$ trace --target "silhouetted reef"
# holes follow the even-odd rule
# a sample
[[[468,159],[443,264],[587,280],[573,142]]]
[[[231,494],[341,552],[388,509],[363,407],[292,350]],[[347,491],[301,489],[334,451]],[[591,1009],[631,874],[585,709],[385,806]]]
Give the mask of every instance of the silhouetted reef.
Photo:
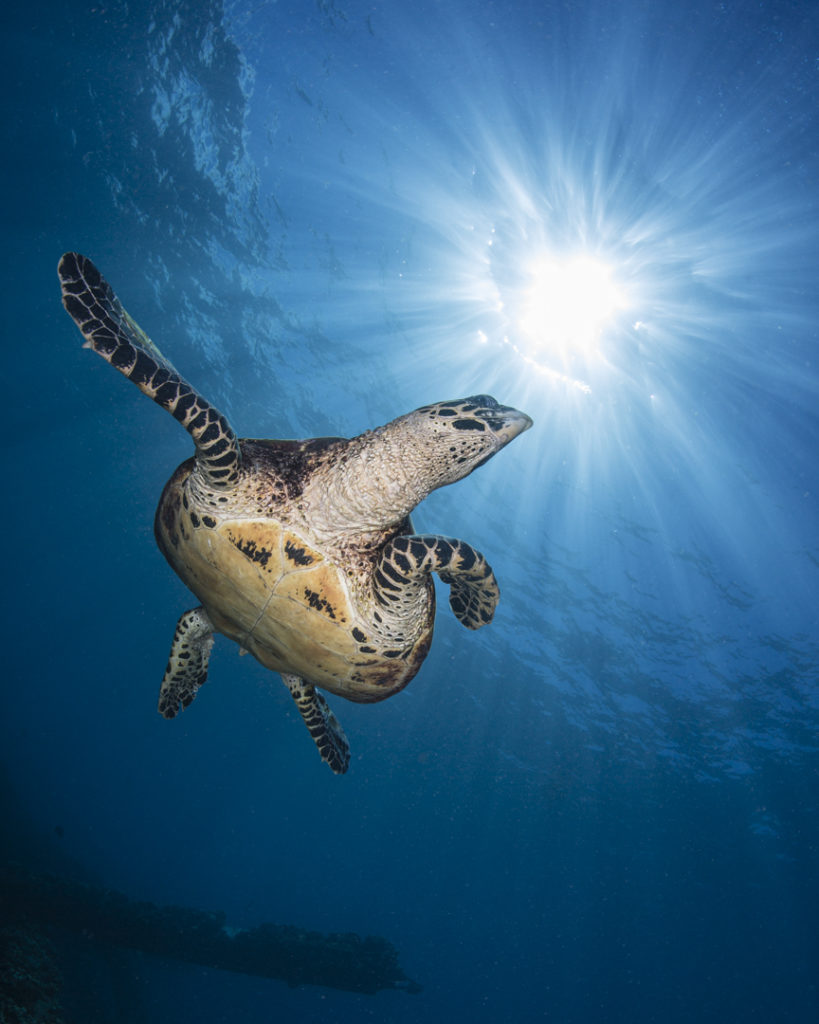
[[[19,923],[15,925],[0,926],[0,1023],[5,1024],[65,1024],[60,999],[62,984],[57,955],[51,943],[37,929]]]
[[[324,934],[288,925],[263,924],[253,929],[227,929],[224,914],[194,909],[131,901],[121,893],[46,875],[31,873],[17,867],[0,868],[0,903],[5,922],[32,921],[80,933],[98,943],[139,950],[157,956],[235,972],[282,980],[291,986],[316,985],[369,994],[389,988],[418,993],[421,986],[407,978],[399,966],[397,950],[384,938],[345,933]]]

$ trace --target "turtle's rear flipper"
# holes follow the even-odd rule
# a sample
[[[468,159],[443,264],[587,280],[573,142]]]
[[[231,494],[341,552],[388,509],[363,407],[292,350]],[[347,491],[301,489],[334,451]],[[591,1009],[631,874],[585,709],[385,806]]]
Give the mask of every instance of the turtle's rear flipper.
[[[348,769],[350,757],[350,748],[345,734],[338,720],[321,694],[316,691],[315,687],[293,674],[281,673],[282,679],[289,689],[309,731],[317,746],[322,759],[335,774],[344,774]]]
[[[184,613],[178,621],[164,677],[161,684],[158,711],[166,718],[172,718],[192,702],[200,686],[206,681],[209,658],[213,643],[213,626],[203,608],[198,607]]]
[[[377,598],[383,604],[413,600],[414,590],[412,583],[434,571],[438,573],[442,581],[450,585],[450,606],[460,622],[469,629],[477,629],[491,621],[500,596],[499,588],[489,565],[482,554],[463,541],[434,535],[402,535],[396,537],[385,546],[376,572]]]
[[[239,476],[240,456],[238,441],[227,420],[186,382],[125,310],[112,289],[91,260],[77,253],[70,252],[63,255],[58,267],[64,306],[86,339],[86,344],[139,387],[141,391],[174,416],[190,434],[197,448],[196,470],[210,487],[221,491],[233,487]]]

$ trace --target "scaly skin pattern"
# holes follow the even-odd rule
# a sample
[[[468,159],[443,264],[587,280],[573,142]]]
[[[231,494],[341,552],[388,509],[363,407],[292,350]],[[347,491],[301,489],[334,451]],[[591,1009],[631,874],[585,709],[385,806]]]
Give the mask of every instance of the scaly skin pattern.
[[[213,626],[203,608],[195,608],[184,613],[178,621],[169,658],[160,692],[158,710],[165,718],[171,718],[191,704],[199,688],[206,680],[209,659],[214,640]]]
[[[296,704],[324,762],[328,764],[335,774],[344,774],[349,766],[350,751],[346,736],[343,729],[322,695],[298,676],[283,673],[281,677],[290,690]]]
[[[431,643],[434,614],[434,588],[428,571],[405,583],[400,614],[393,613],[390,600],[382,598],[376,573],[385,544],[398,535],[404,523],[382,531],[378,538],[353,536],[349,543],[319,544],[307,520],[302,499],[304,479],[346,445],[346,441],[264,442],[241,440],[242,466],[238,487],[228,508],[220,504],[220,492],[205,493],[190,486],[195,467],[193,459],[182,465],[166,486],[157,509],[155,532],[158,544],[175,571],[202,603],[215,629],[233,640],[273,671],[295,675],[357,703],[379,701],[402,689],[415,675]],[[277,471],[277,463],[286,455],[287,478]]]
[[[235,485],[238,473],[238,451],[237,440],[226,419],[199,395],[177,372],[123,308],[113,291],[90,260],[76,253],[66,253],[61,260],[57,271],[62,285],[64,306],[85,337],[87,345],[132,381],[147,395],[173,415],[191,435],[196,446],[199,471],[212,488],[230,489]]]
[[[323,758],[337,774],[346,770],[350,756],[344,732],[315,686],[357,702],[376,702],[401,690],[417,672],[431,644],[435,606],[432,571],[450,586],[450,606],[462,624],[473,630],[491,621],[500,592],[486,559],[462,540],[413,534],[409,514],[430,491],[464,478],[532,424],[530,418],[484,394],[425,406],[353,439],[322,438],[303,441],[239,439],[223,416],[187,383],[124,309],[108,284],[88,258],[67,252],[58,265],[64,305],[92,349],[181,422],[192,438],[197,453],[178,468],[162,492],[155,519],[155,539],[172,567],[202,603],[179,619],[160,695],[160,713],[170,718],[189,704],[206,678],[213,633],[220,631],[284,678]]]

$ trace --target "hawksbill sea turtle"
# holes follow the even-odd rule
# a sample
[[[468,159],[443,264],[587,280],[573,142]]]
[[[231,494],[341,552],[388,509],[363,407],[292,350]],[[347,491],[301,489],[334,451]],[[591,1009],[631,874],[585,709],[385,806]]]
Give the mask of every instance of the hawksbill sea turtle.
[[[188,384],[129,315],[91,260],[76,253],[65,253],[58,266],[64,306],[86,339],[85,343],[182,424],[192,437],[196,453],[177,468],[162,492],[155,518],[155,540],[173,569],[201,603],[179,618],[160,691],[159,712],[169,719],[190,704],[206,677],[215,632],[222,633],[284,679],[323,759],[337,775],[346,772],[351,754],[343,729],[318,688],[356,702],[377,702],[402,690],[417,673],[431,644],[435,609],[433,571],[450,587],[450,606],[462,625],[474,630],[491,621],[500,593],[484,556],[462,540],[413,533],[409,514],[432,490],[464,478],[533,424],[528,416],[484,394],[425,406],[351,439],[268,440],[238,438],[225,417]]]

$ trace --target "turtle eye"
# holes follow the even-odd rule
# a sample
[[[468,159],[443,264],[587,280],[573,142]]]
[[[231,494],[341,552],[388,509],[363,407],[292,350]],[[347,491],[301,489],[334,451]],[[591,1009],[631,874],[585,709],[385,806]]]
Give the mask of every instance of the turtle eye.
[[[465,400],[476,407],[491,409],[497,408],[499,404],[492,396],[488,395],[475,395]]]
[[[476,395],[465,399],[458,405],[462,413],[470,413],[479,410],[493,410],[498,408],[499,404],[492,396],[486,395]]]

